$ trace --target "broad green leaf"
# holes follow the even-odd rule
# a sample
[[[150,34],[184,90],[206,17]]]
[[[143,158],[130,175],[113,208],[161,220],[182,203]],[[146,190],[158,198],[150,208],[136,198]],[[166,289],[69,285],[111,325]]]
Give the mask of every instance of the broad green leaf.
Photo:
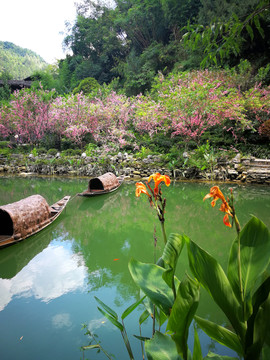
[[[253,217],[245,226],[240,233],[240,248],[241,266],[242,282],[244,299],[246,302],[250,300],[257,288],[262,284],[257,281],[268,267],[270,259],[269,255],[270,251],[270,235],[266,226],[256,217]],[[234,292],[240,302],[241,297],[240,293],[237,256],[238,252],[238,243],[236,238],[232,245],[229,258],[228,271],[228,277]]]
[[[145,350],[147,357],[148,360],[181,360],[182,358],[178,355],[175,343],[174,342],[171,338],[170,336],[167,336],[157,331],[156,331],[154,336],[153,339],[149,340],[150,341],[145,341]]]
[[[141,299],[130,306],[124,311],[121,317],[123,321],[133,310],[134,310],[142,303],[145,298],[145,296],[142,298]]]
[[[208,253],[201,248],[188,238],[188,255],[190,268],[196,278],[209,293],[217,304],[225,314],[230,321],[237,334],[243,339],[245,330],[243,323],[239,321],[240,305],[233,293],[232,288],[226,275],[219,263]]]
[[[236,23],[239,23],[239,19],[237,15],[234,13],[232,13],[232,15]]]
[[[166,244],[163,251],[162,258],[166,264],[170,266],[171,268],[175,268],[177,263],[177,261],[185,243],[185,237],[181,235],[176,234],[172,234],[171,233]]]
[[[148,311],[146,309],[141,315],[139,319],[139,323],[140,325],[147,320],[150,315]]]
[[[98,298],[95,296],[94,295],[95,300],[101,305],[106,312],[110,314],[110,316],[117,320],[118,318],[118,316],[116,312],[104,303]]]
[[[224,356],[218,355],[211,352],[210,351],[204,359],[205,360],[237,360],[239,359],[234,357]]]
[[[122,327],[124,326],[113,317],[111,316],[102,309],[98,307],[98,309],[111,323],[115,326],[120,329],[121,333],[122,332],[124,328]]]
[[[167,269],[166,269],[162,276],[163,279],[166,283],[171,289],[174,289],[175,286],[173,281],[174,277],[174,270],[171,268]]]
[[[260,24],[260,21],[258,15],[253,18],[254,23],[262,38],[266,37],[265,36],[264,32]]]
[[[185,237],[177,234],[170,234],[170,235],[166,244],[163,251],[162,258],[164,261],[169,267],[163,275],[163,279],[172,289],[174,285],[173,279],[174,281],[174,276],[177,263],[179,257],[185,243]]]
[[[246,343],[247,345],[245,359],[247,360],[251,360],[259,358],[264,344],[269,333],[270,306],[270,296],[268,293],[268,298],[258,309],[248,322],[248,327]]]
[[[200,341],[199,338],[198,333],[195,327],[194,328],[194,342],[193,353],[192,360],[203,360],[202,352],[201,347]]]
[[[197,316],[195,316],[195,320],[201,329],[210,337],[219,343],[235,351],[240,354],[243,354],[243,349],[239,340],[239,339],[236,334],[229,330],[210,321]]]
[[[252,29],[250,25],[247,24],[246,26],[246,30],[247,30],[249,35],[252,41],[254,38],[254,34]]]
[[[159,325],[160,326],[161,326],[166,322],[168,318],[167,316],[161,309],[157,308],[156,309],[156,320],[158,321]]]
[[[157,265],[163,268],[165,267],[164,261],[161,256],[156,263],[156,265]]]
[[[252,345],[254,341],[254,327],[257,314],[260,308],[266,301],[269,295],[270,289],[270,278],[269,275],[266,279],[258,289],[253,296],[252,301],[252,314],[248,320],[247,323],[247,329],[246,334],[245,343],[248,344]],[[267,327],[265,331],[265,341],[267,342],[269,338],[269,327]],[[268,320],[266,317],[265,321],[268,322]]]
[[[178,353],[184,358],[182,359],[187,359],[188,351],[188,347],[187,343],[188,337],[189,327],[196,311],[199,303],[199,284],[195,281],[190,278],[185,278],[181,283],[178,289],[176,299],[172,308],[171,314],[168,321],[167,330],[173,332],[172,338],[175,342],[177,346]]]
[[[165,282],[162,277],[162,276],[165,271],[165,269],[153,264],[147,264],[131,259],[129,263],[129,270],[134,281],[140,288],[150,299],[153,303],[159,307],[166,315],[170,316],[170,309],[172,308],[174,300],[173,293],[171,289]]]

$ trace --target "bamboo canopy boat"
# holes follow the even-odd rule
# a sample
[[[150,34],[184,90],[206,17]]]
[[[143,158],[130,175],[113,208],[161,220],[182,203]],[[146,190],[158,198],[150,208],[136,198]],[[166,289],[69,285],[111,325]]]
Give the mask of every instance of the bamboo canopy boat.
[[[88,197],[93,196],[109,193],[114,191],[118,189],[121,185],[123,183],[124,177],[116,177],[116,175],[110,172],[108,172],[98,177],[90,179],[88,185],[88,189],[83,192],[78,194],[80,196],[84,196]]]
[[[16,202],[1,206],[0,207],[0,247],[6,246],[23,240],[35,234],[43,229],[53,222],[62,212],[70,199],[70,196],[66,196],[54,204],[49,206],[46,200],[41,195],[33,195]]]

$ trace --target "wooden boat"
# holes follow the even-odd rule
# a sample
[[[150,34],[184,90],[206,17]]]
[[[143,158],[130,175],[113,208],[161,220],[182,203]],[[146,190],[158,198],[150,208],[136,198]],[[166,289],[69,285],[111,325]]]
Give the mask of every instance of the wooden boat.
[[[58,218],[58,217],[64,209],[70,199],[70,196],[66,196],[54,204],[49,206],[46,200],[41,195],[33,195],[19,201],[6,205],[0,206],[0,248],[21,241],[42,230]]]
[[[88,185],[88,189],[83,192],[78,194],[80,196],[84,196],[88,197],[110,193],[116,190],[120,187],[124,180],[124,176],[116,177],[116,175],[110,172],[108,172],[98,177],[90,179]]]

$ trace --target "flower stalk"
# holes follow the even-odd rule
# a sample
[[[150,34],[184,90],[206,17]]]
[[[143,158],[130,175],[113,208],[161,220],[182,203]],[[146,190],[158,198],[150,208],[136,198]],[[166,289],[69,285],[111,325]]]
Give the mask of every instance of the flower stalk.
[[[240,237],[241,227],[238,219],[236,215],[234,204],[234,201],[233,192],[231,188],[231,194],[229,202],[231,209],[233,221],[235,224],[236,231],[237,235],[237,241],[238,245],[237,252],[238,274],[239,280],[239,285],[240,293],[242,304],[242,310],[243,320],[245,317],[245,306],[243,288],[242,280],[241,261],[241,246]]]
[[[165,175],[161,175],[160,173],[155,173],[150,176],[146,185],[141,182],[136,182],[136,189],[135,194],[138,198],[142,193],[147,195],[150,205],[155,208],[159,220],[161,225],[162,233],[165,245],[167,242],[167,237],[165,229],[165,216],[166,199],[162,197],[162,192],[160,186],[160,182],[165,182],[166,186],[170,186],[170,180],[169,176]],[[153,178],[154,184],[155,184],[153,189],[149,184],[150,183]]]
[[[229,227],[232,227],[233,224],[235,224],[237,235],[237,241],[238,245],[237,252],[238,274],[240,294],[242,306],[242,310],[243,320],[245,317],[245,308],[243,288],[242,280],[241,259],[241,248],[240,237],[241,227],[235,211],[233,192],[230,188],[231,193],[231,197],[226,200],[223,194],[220,190],[218,186],[215,186],[210,189],[210,193],[205,196],[203,200],[208,198],[213,197],[211,204],[213,208],[219,198],[222,202],[221,206],[219,210],[225,213],[223,220],[224,224]],[[229,214],[232,218],[232,224],[230,223],[229,218]]]

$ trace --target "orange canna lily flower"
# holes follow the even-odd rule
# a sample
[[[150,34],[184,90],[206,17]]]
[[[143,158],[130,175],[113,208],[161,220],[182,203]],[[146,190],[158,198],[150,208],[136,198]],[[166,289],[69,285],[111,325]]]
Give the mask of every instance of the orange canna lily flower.
[[[160,173],[157,173],[153,174],[149,177],[148,182],[150,182],[153,177],[155,183],[154,192],[155,196],[157,195],[159,191],[158,187],[161,182],[164,181],[167,187],[168,185],[169,187],[171,180],[170,182],[170,177],[166,175],[161,175]]]
[[[229,221],[229,217],[228,215],[232,216],[231,210],[232,210],[225,198],[223,194],[220,190],[218,186],[215,186],[210,189],[210,193],[205,196],[203,200],[203,201],[208,198],[213,197],[213,199],[211,203],[212,207],[214,207],[216,203],[216,202],[219,198],[222,202],[221,206],[219,210],[225,213],[225,215],[223,219],[224,224],[229,227],[231,227],[231,225]]]
[[[136,189],[135,193],[136,197],[139,197],[141,193],[142,193],[146,194],[150,199],[151,197],[151,196],[147,190],[145,185],[143,183],[139,182],[137,182],[136,185]]]

